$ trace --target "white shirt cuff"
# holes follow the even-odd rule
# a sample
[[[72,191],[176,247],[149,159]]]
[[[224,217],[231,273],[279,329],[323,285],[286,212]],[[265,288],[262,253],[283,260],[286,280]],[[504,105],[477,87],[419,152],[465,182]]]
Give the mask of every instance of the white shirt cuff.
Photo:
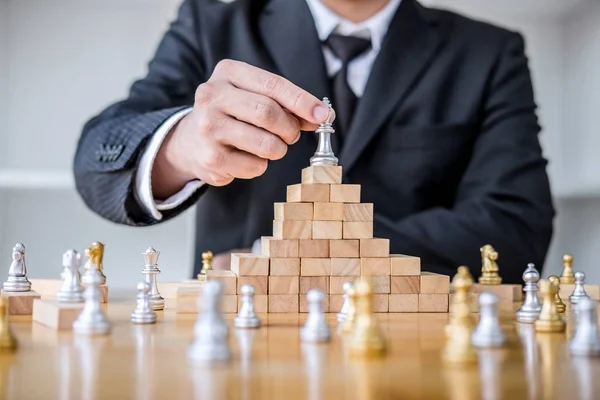
[[[193,195],[204,183],[199,180],[190,181],[178,192],[164,201],[158,201],[154,198],[151,185],[152,179],[151,175],[154,161],[164,140],[174,126],[184,117],[191,112],[192,108],[187,108],[176,113],[164,122],[155,132],[142,156],[137,172],[135,180],[135,184],[136,196],[140,204],[148,214],[157,220],[162,220],[162,214],[160,211],[170,210],[179,206]]]

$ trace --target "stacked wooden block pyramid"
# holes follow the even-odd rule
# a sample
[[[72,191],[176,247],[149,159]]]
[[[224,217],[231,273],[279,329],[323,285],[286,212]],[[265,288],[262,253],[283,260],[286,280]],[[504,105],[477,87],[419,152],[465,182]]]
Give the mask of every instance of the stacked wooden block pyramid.
[[[373,238],[373,203],[360,203],[360,184],[342,184],[342,166],[311,166],[302,170],[302,183],[287,187],[287,202],[274,204],[273,236],[261,238],[262,254],[232,254],[231,271],[207,271],[207,280],[221,280],[224,285],[223,312],[236,312],[238,307],[240,287],[248,282],[255,287],[255,306],[257,312],[307,312],[306,294],[309,289],[316,288],[327,294],[325,308],[328,312],[339,312],[343,302],[343,284],[347,281],[353,281],[362,276],[369,276],[374,290],[374,307],[377,312],[448,312],[449,280],[447,276],[420,272],[420,258],[403,255],[390,255],[390,239]]]

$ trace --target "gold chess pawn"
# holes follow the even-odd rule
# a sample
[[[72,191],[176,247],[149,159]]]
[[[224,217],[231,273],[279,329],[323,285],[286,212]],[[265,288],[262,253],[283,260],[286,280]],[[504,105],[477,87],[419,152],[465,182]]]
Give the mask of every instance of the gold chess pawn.
[[[555,280],[550,279],[546,280],[541,279],[539,283],[540,292],[543,296],[543,300],[542,309],[538,318],[535,322],[534,327],[537,332],[561,332],[565,331],[566,324],[562,319],[558,311],[554,300],[559,288]]]
[[[465,325],[472,329],[474,328],[475,322],[472,317],[471,312],[469,298],[470,291],[474,283],[473,278],[467,266],[460,266],[452,280],[452,285],[454,292],[449,318],[449,322],[445,329],[446,333],[448,337],[453,326],[460,325]]]
[[[557,292],[554,301],[556,305],[557,311],[560,313],[565,313],[566,309],[566,305],[565,304],[562,300],[558,292],[557,290]],[[560,281],[558,277],[554,275],[548,276],[548,280],[551,281],[557,285],[559,291],[560,289]]]
[[[573,256],[570,254],[565,254],[562,259],[563,261],[563,269],[562,273],[560,277],[560,284],[574,284],[575,280],[574,273],[572,268]]]
[[[103,273],[103,262],[104,248],[104,244],[100,242],[93,242],[91,246],[85,250],[85,256],[89,258],[84,266],[85,270],[89,270],[92,264],[95,264],[102,278],[102,284],[106,284],[106,277]]]
[[[347,292],[349,305],[347,313],[347,317],[342,326],[342,330],[344,333],[348,333],[352,332],[356,318],[356,290],[355,285],[352,285]]]
[[[4,296],[0,296],[0,352],[11,352],[17,349],[17,341],[12,332],[10,328],[10,324],[8,318],[8,311],[7,300]]]
[[[200,280],[206,280],[206,271],[211,270],[212,270],[212,265],[213,255],[212,251],[209,250],[202,253],[202,269],[198,275],[197,274],[197,279]]]
[[[355,285],[355,305],[356,311],[354,327],[351,334],[349,345],[350,355],[356,357],[367,357],[365,358],[378,357],[384,355],[386,351],[386,342],[380,330],[372,307],[373,295],[371,284],[366,279],[360,279]]]
[[[482,259],[482,274],[478,280],[479,283],[485,285],[494,285],[501,284],[502,279],[499,275],[499,270],[497,262],[498,254],[495,250],[491,245],[488,244],[480,248],[480,251]]]

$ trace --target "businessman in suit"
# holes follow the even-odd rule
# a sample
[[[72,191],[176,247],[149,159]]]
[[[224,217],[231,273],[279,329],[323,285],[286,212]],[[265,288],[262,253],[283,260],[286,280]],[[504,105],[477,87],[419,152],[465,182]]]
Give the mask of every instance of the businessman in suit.
[[[458,265],[467,264],[476,276],[480,268],[479,248],[489,242],[497,248],[504,281],[517,282],[527,262],[543,263],[552,234],[553,209],[545,161],[540,147],[534,97],[521,35],[445,11],[426,8],[414,0],[239,0],[229,3],[201,0],[185,0],[150,64],[147,76],[133,85],[127,99],[111,106],[85,125],[73,164],[78,191],[88,206],[103,217],[122,224],[145,226],[165,221],[196,204],[197,221],[195,274],[201,267],[200,253],[207,248],[224,255],[236,248],[249,248],[258,237],[272,233],[273,202],[285,201],[286,186],[298,182],[300,173],[316,149],[317,138],[311,131],[328,116],[321,97],[330,97],[337,114],[334,148],[344,169],[343,182],[362,184],[362,201],[375,203],[374,235],[391,239],[391,252],[421,256],[423,269],[452,275]]]

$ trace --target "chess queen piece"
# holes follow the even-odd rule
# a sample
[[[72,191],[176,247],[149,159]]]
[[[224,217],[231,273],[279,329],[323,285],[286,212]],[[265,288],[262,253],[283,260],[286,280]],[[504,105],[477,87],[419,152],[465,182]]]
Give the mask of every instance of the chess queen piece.
[[[482,274],[478,280],[479,283],[485,285],[498,285],[502,283],[502,279],[499,275],[499,269],[497,264],[498,254],[495,250],[491,245],[488,244],[480,248],[480,251],[482,259]]]
[[[335,119],[336,114],[329,100],[326,96],[323,100],[323,103],[330,109],[330,113],[327,119],[322,123],[318,127],[315,131],[319,136],[317,149],[314,155],[310,159],[310,166],[338,166],[338,159],[333,153],[331,141],[331,134],[336,132],[335,131],[332,124]]]
[[[539,272],[538,272],[533,263],[529,263],[522,277],[525,284],[524,286],[525,298],[521,306],[516,313],[516,318],[519,323],[533,323],[537,320],[542,308],[538,295],[538,282],[540,278]]]
[[[503,345],[505,341],[505,335],[500,325],[498,317],[498,306],[499,298],[492,293],[484,292],[479,295],[479,301],[480,321],[472,335],[472,344],[477,347],[499,347]]]
[[[11,352],[17,350],[17,341],[11,330],[8,315],[8,309],[7,300],[4,296],[0,296],[0,353],[5,352]]]
[[[84,276],[82,280],[83,285],[88,285],[88,279],[87,275],[95,275],[97,272],[87,273],[91,270],[96,270],[98,273],[101,279],[100,285],[104,285],[106,282],[106,277],[103,273],[103,264],[104,248],[104,244],[100,242],[93,242],[91,246],[85,250],[85,255],[88,259],[84,267],[85,271]],[[92,268],[93,264],[96,267]]]
[[[573,256],[570,254],[565,254],[562,259],[563,261],[563,270],[561,275],[559,279],[561,284],[571,284],[575,283],[575,279],[574,272],[572,268]]]
[[[585,281],[585,274],[580,271],[574,273],[575,284],[573,292],[569,297],[569,301],[572,306],[572,312],[577,313],[578,309],[576,306],[579,300],[583,298],[590,298],[585,291],[584,285]]]
[[[308,304],[308,316],[306,321],[300,332],[300,337],[303,342],[325,342],[330,340],[331,332],[326,320],[324,309],[325,294],[321,291],[317,289],[310,289],[306,295]]]
[[[8,279],[3,284],[3,290],[7,292],[27,292],[31,290],[31,283],[27,278],[27,271],[25,259],[25,246],[21,243],[17,243],[14,247],[12,253],[12,261],[9,270]]]
[[[551,281],[557,285],[558,289],[555,296],[554,300],[556,305],[556,308],[559,313],[564,313],[566,310],[566,305],[562,300],[559,294],[560,286],[560,281],[558,277],[554,275],[548,276],[548,280]]]
[[[387,344],[379,327],[373,311],[373,290],[370,282],[363,278],[358,281],[354,286],[354,298],[356,310],[356,314],[353,328],[350,339],[349,346],[350,355],[354,357],[374,358],[383,356],[387,350]]]
[[[557,309],[557,306],[555,302],[555,297],[558,292],[559,287],[555,280],[540,280],[539,283],[540,292],[543,296],[542,309],[537,320],[535,322],[535,328],[536,332],[561,332],[565,331],[566,325],[562,319]]]
[[[338,323],[342,323],[347,320],[350,309],[353,305],[350,300],[348,292],[352,286],[353,288],[353,283],[349,281],[348,282],[344,282],[343,287],[343,299],[344,301],[341,310],[337,313],[336,318]]]
[[[137,324],[152,324],[156,323],[157,317],[156,313],[153,310],[150,300],[150,284],[147,282],[140,282],[137,286],[138,291],[136,308],[132,313],[130,319],[132,323]]]
[[[577,323],[575,333],[569,344],[569,350],[572,355],[591,356],[600,355],[600,338],[598,332],[597,307],[598,303],[588,297],[581,297],[577,303],[578,313]]]
[[[209,250],[202,253],[202,269],[198,275],[196,279],[204,281],[206,280],[207,271],[212,270],[212,263],[213,255],[212,251]]]
[[[145,276],[145,280],[149,285],[150,289],[148,294],[149,298],[149,302],[152,310],[164,310],[165,301],[159,292],[157,282],[157,275],[161,272],[157,265],[157,263],[160,253],[152,247],[149,247],[143,254],[145,264],[142,272]]]
[[[63,283],[56,295],[58,301],[62,303],[80,303],[84,301],[79,269],[82,260],[80,254],[74,250],[67,250],[63,255],[63,265],[64,269],[62,273]]]
[[[239,313],[234,319],[234,326],[237,328],[260,328],[261,322],[254,308],[254,296],[255,290],[253,286],[249,284],[245,284],[240,288],[241,296],[241,305]]]
[[[73,331],[75,334],[90,335],[104,335],[109,333],[112,326],[101,307],[101,295],[100,286],[103,279],[96,263],[91,263],[83,278],[87,278],[86,288],[83,295],[85,300],[84,307],[76,320],[73,324]]]

